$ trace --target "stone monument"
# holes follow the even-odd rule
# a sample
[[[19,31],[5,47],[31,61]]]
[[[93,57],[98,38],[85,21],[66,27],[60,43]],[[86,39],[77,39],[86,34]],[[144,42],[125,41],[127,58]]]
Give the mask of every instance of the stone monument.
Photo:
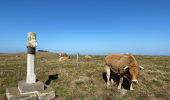
[[[35,83],[36,79],[36,77],[34,71],[35,67],[34,69],[35,64],[35,60],[36,50],[37,44],[38,46],[36,39],[36,34],[34,32],[30,32],[28,33],[27,44],[27,74],[26,83]]]
[[[20,81],[18,84],[18,88],[21,93],[27,93],[31,92],[32,93],[36,93],[38,91],[43,91],[44,89],[44,84],[41,82],[36,82],[36,78],[34,70],[35,68],[34,69],[35,65],[35,62],[36,48],[38,44],[37,43],[36,38],[36,34],[34,32],[30,32],[28,33],[27,44],[27,74],[26,81]]]
[[[36,52],[36,48],[38,44],[36,38],[36,34],[34,32],[30,32],[28,33],[27,44],[27,73],[26,80],[19,81],[18,83],[18,87],[8,88],[6,90],[6,95],[8,100],[16,100],[14,99],[21,100],[19,99],[26,100],[28,99],[33,100],[50,100],[55,98],[55,92],[51,87],[47,87],[46,91],[45,88],[45,84],[39,81],[37,83],[36,81],[35,68]]]

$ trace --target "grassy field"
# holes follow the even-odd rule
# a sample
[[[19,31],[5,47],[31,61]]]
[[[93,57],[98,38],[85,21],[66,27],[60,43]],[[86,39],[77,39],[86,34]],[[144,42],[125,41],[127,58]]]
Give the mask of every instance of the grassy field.
[[[112,84],[109,88],[106,88],[106,83],[104,79],[105,78],[104,67],[104,56],[94,56],[90,59],[86,58],[83,56],[80,57],[80,66],[76,66],[76,57],[71,55],[71,60],[64,62],[58,62],[58,54],[48,53],[38,53],[37,55],[35,72],[36,72],[37,79],[43,82],[52,87],[56,90],[58,100],[116,100],[124,100],[122,99],[131,100],[170,100],[170,56],[135,56],[137,60],[145,69],[140,72],[139,84],[134,86],[134,91],[130,91],[127,89],[117,90],[116,84]],[[17,87],[18,81],[26,79],[26,54],[0,54],[0,100],[5,99],[5,89],[8,87]]]

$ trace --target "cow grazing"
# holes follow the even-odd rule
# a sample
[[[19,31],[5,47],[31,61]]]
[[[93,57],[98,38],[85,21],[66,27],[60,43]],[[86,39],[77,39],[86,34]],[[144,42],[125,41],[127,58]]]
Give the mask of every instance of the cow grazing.
[[[122,89],[121,88],[123,82],[123,78],[127,78],[130,82],[130,90],[133,90],[132,83],[138,83],[138,76],[139,70],[144,69],[141,65],[140,67],[134,56],[130,54],[109,54],[107,57],[106,55],[105,62],[106,75],[107,79],[107,86],[109,86],[110,85],[110,80],[109,82],[110,76],[110,70],[111,70],[117,74],[118,74],[120,78],[119,81],[118,89]],[[112,83],[114,81],[112,80],[111,80]]]
[[[65,61],[70,59],[70,56],[66,53],[59,53],[59,60],[60,62]]]

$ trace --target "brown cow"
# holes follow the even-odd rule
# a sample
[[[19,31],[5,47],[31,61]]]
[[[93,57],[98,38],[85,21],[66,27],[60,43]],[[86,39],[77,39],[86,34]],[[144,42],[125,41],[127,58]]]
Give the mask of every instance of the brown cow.
[[[133,55],[129,54],[111,54],[107,56],[106,55],[105,61],[105,65],[107,80],[107,86],[109,86],[110,85],[110,80],[109,82],[110,76],[110,69],[114,72],[119,75],[120,79],[119,82],[118,89],[122,89],[121,88],[123,81],[123,77],[129,78],[127,79],[130,80],[130,90],[133,90],[132,83],[138,83],[138,74],[140,69],[145,69],[141,66],[139,66],[138,62],[136,60]],[[114,81],[112,80],[111,80],[112,83]]]

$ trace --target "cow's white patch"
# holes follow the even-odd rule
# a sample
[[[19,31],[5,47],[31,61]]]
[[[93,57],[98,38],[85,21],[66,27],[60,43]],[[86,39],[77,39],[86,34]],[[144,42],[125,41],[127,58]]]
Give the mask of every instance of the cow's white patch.
[[[138,83],[138,80],[132,80],[132,82]]]

